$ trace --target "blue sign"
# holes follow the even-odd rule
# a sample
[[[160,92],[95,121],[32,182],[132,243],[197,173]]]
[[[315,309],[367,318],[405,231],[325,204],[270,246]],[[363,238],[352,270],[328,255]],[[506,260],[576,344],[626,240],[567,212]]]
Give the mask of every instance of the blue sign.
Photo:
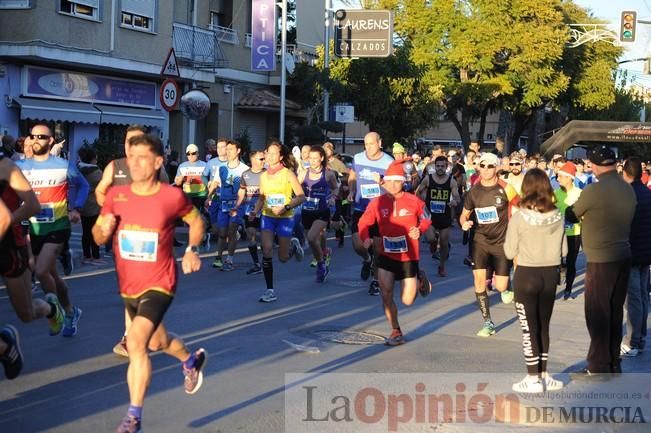
[[[30,66],[26,66],[24,70],[23,93],[26,96],[105,103],[151,108],[156,108],[156,101],[158,97],[157,87],[155,83],[113,78],[104,76],[50,69]]]
[[[264,72],[274,71],[276,64],[275,55],[276,26],[275,13],[276,9],[275,0],[253,0],[252,5],[252,27],[251,50],[251,71]]]

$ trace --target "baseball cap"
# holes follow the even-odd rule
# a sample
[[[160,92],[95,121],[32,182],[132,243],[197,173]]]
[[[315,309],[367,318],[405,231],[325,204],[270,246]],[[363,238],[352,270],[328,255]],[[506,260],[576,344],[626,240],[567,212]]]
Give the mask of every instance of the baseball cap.
[[[614,151],[609,147],[605,145],[598,145],[590,150],[588,153],[588,159],[594,164],[599,166],[603,166],[614,165],[616,162],[616,156]]]
[[[497,166],[500,165],[500,161],[498,157],[494,154],[489,152],[484,152],[480,157],[479,162],[480,164],[484,163]]]
[[[393,143],[392,153],[394,154],[399,153],[406,153],[404,146],[397,142]]]
[[[194,144],[190,144],[186,147],[185,151],[186,155],[188,153],[194,152],[198,152],[199,150],[198,146]]]

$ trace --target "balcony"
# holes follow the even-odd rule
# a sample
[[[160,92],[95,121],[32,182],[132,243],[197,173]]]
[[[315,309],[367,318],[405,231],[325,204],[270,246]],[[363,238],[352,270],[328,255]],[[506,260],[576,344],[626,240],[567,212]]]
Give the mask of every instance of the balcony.
[[[229,64],[223,52],[216,32],[199,28],[195,26],[191,26],[179,23],[173,23],[173,45],[177,59],[180,64],[200,69],[211,69],[225,67]]]
[[[230,28],[225,27],[213,24],[208,24],[208,30],[215,32],[217,36],[218,41],[234,45],[240,45],[239,39],[238,32]]]

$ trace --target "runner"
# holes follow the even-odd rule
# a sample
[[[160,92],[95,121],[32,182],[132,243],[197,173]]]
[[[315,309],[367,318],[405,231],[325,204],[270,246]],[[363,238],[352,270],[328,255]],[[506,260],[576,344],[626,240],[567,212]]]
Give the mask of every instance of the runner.
[[[349,195],[348,200],[354,203],[351,225],[353,247],[356,253],[362,258],[361,279],[366,281],[370,277],[374,258],[376,258],[379,251],[379,236],[375,228],[370,228],[370,236],[376,239],[371,249],[371,255],[368,248],[363,246],[358,233],[358,221],[371,199],[380,196],[381,192],[379,179],[393,160],[382,151],[382,141],[380,135],[376,132],[368,132],[364,138],[365,151],[354,155],[353,165],[349,173]],[[375,268],[374,277],[369,287],[368,294],[374,296],[380,296],[380,291]]]
[[[250,168],[240,160],[241,145],[235,141],[228,141],[226,147],[227,163],[220,166],[215,180],[219,185],[219,199],[212,200],[218,202],[218,206],[211,206],[211,220],[216,221],[218,233],[217,257],[213,266],[218,268],[222,271],[233,271],[233,257],[236,246],[238,228],[243,222],[244,209],[236,209],[236,203],[240,186],[241,175]],[[223,249],[227,249],[227,255],[222,262]],[[218,266],[221,261],[222,267]]]
[[[214,235],[219,236],[218,223],[220,200],[219,194],[220,192],[220,182],[219,178],[220,168],[228,162],[226,151],[226,147],[229,140],[225,138],[218,138],[216,147],[217,157],[209,160],[204,170],[204,177],[209,178],[208,187],[208,210],[210,217],[210,225],[209,229]],[[223,261],[221,255],[218,255],[212,265],[215,268],[221,269],[223,266]]]
[[[350,203],[347,199],[348,195],[348,169],[345,165],[334,152],[334,145],[330,142],[324,142],[323,147],[326,154],[328,163],[328,168],[336,173],[339,186],[339,194],[335,199],[335,211],[331,218],[331,226],[335,231],[335,236],[338,242],[338,247],[341,248],[344,246],[344,238],[346,227],[350,220]]]
[[[504,181],[512,186],[518,194],[520,194],[523,180],[524,179],[523,162],[519,153],[517,152],[513,152],[510,157],[509,162],[509,171],[503,178]]]
[[[185,150],[187,161],[180,164],[177,171],[177,175],[174,180],[175,184],[182,187],[183,191],[191,201],[194,206],[199,210],[203,209],[208,193],[207,185],[208,180],[204,175],[205,168],[207,163],[199,159],[199,150],[197,145],[193,144],[189,144]]]
[[[134,124],[129,126],[126,131],[124,143],[125,157],[113,160],[105,167],[101,180],[96,187],[95,192],[97,202],[99,206],[103,206],[107,192],[111,186],[130,185],[132,181],[130,171],[127,162],[126,154],[128,155],[130,141],[136,137],[146,134],[146,130],[143,126]],[[118,355],[127,357],[126,335],[131,323],[129,315],[125,308],[124,321],[125,319],[125,330],[123,336],[113,347],[113,352]],[[158,178],[161,183],[169,184],[169,179],[165,170],[161,168],[158,172]],[[112,241],[105,246],[111,252]]]
[[[32,291],[29,247],[21,223],[40,212],[40,206],[37,198],[29,183],[22,173],[14,163],[0,153],[0,197],[10,212],[10,228],[0,240],[0,274],[3,278],[10,301],[18,318],[25,323],[44,317],[48,318],[50,329],[50,335],[56,335],[60,333],[64,322],[64,312],[55,293],[47,293],[44,301],[38,298],[32,299]]]
[[[559,267],[562,255],[567,254],[567,246],[564,240],[564,217],[554,205],[554,193],[546,173],[538,169],[530,169],[524,177],[522,184],[522,198],[519,209],[509,221],[504,246],[505,255],[509,260],[517,259],[517,265],[513,279],[515,307],[522,331],[522,345],[527,374],[525,378],[513,385],[513,391],[527,393],[538,393],[562,389],[563,383],[552,378],[547,371],[547,364],[550,341],[549,326],[555,299],[556,287],[559,281]]]
[[[414,195],[403,191],[406,179],[401,162],[395,161],[387,168],[382,184],[386,192],[370,202],[358,221],[359,235],[364,247],[369,248],[373,243],[370,232],[372,227],[376,227],[381,238],[378,261],[378,279],[381,291],[384,311],[392,331],[385,344],[391,346],[403,345],[405,341],[399,324],[397,307],[393,299],[393,290],[395,281],[401,281],[402,294],[401,299],[404,306],[412,305],[418,292],[424,297],[431,292],[431,286],[423,271],[419,271],[419,238],[432,223],[424,216],[424,202]]]
[[[465,197],[464,208],[460,218],[460,224],[463,230],[467,231],[474,226],[474,222],[470,220],[471,214],[475,214],[477,221],[476,230],[473,241],[473,272],[475,293],[484,322],[484,326],[478,331],[477,336],[486,337],[496,334],[495,326],[491,318],[486,283],[487,269],[493,268],[495,276],[495,288],[501,292],[502,303],[510,304],[513,300],[513,292],[508,290],[511,262],[505,257],[503,247],[509,218],[510,208],[515,202],[518,196],[513,187],[498,179],[496,172],[499,161],[498,157],[491,153],[483,153],[479,159],[480,181],[472,187]]]
[[[304,253],[298,239],[291,237],[293,230],[293,213],[295,208],[303,203],[305,199],[303,191],[294,173],[296,162],[282,144],[277,141],[271,141],[267,146],[265,152],[265,160],[268,165],[267,170],[260,176],[260,194],[254,211],[256,215],[262,210],[261,224],[261,238],[263,254],[263,271],[267,289],[259,299],[260,302],[269,303],[277,300],[273,282],[273,248],[274,236],[277,235],[279,244],[278,257],[281,262],[286,262],[293,256],[298,261],[302,261]]]
[[[253,150],[250,155],[251,168],[243,173],[241,177],[236,206],[238,210],[244,205],[244,210],[243,215],[246,216],[244,222],[248,240],[248,248],[254,265],[247,271],[247,275],[262,273],[262,267],[260,266],[256,236],[260,229],[260,214],[255,212],[255,206],[258,200],[260,188],[260,179],[261,175],[264,171],[264,165],[265,159],[263,151],[257,151]],[[239,211],[233,210],[230,215],[234,215]]]
[[[16,163],[32,186],[41,206],[41,211],[30,219],[31,248],[35,258],[35,272],[45,293],[52,294],[45,298],[50,304],[54,304],[54,294],[58,298],[65,311],[64,324],[62,334],[66,338],[76,335],[78,322],[82,313],[81,309],[73,305],[70,299],[68,286],[59,275],[55,262],[61,252],[66,239],[70,237],[72,223],[80,223],[80,210],[88,197],[89,185],[73,164],[69,166],[68,161],[49,155],[50,146],[55,142],[48,125],[36,124],[32,128],[28,139],[31,143],[34,154],[32,159],[21,160]],[[56,329],[51,329],[52,334]]]
[[[301,223],[307,232],[307,239],[316,262],[316,282],[323,283],[329,272],[330,249],[326,247],[325,232],[330,221],[331,212],[330,208],[335,206],[335,198],[338,194],[339,188],[334,172],[327,168],[326,154],[322,147],[311,147],[308,158],[310,165],[305,171],[299,172],[298,181],[301,185],[305,193],[305,202],[303,203],[302,218]]]
[[[191,354],[181,339],[167,332],[162,320],[174,297],[177,280],[177,271],[173,250],[173,237],[177,218],[182,218],[189,226],[189,243],[182,260],[182,271],[187,274],[200,270],[201,262],[198,253],[198,247],[203,237],[204,226],[199,214],[181,190],[158,181],[157,174],[164,161],[162,144],[156,136],[140,135],[130,141],[127,161],[132,181],[130,185],[116,186],[109,191],[98,220],[93,229],[93,235],[98,245],[107,242],[115,232],[114,246],[119,289],[126,308],[132,320],[127,337],[129,364],[127,376],[130,396],[130,406],[116,433],[135,433],[141,431],[141,420],[145,394],[152,376],[152,365],[146,349],[160,350],[182,362],[185,392],[189,394],[195,394],[202,384],[207,355],[203,348]]]
[[[568,252],[565,261],[565,286],[563,299],[568,301],[571,297],[572,289],[576,275],[576,263],[582,241],[581,234],[581,226],[580,222],[575,223],[565,222],[565,232],[567,240]],[[576,166],[570,162],[566,162],[560,169],[557,175],[558,182],[560,186],[555,192],[556,206],[564,216],[566,209],[577,201],[581,194],[581,189],[575,185]]]
[[[453,210],[460,202],[456,181],[451,174],[447,174],[448,161],[444,156],[440,156],[435,159],[434,166],[435,170],[434,174],[427,174],[423,179],[416,192],[417,196],[424,198],[428,206],[431,221],[431,225],[425,234],[430,245],[430,249],[433,254],[440,247],[439,257],[438,276],[446,277],[445,263],[449,257],[449,235],[452,224]]]

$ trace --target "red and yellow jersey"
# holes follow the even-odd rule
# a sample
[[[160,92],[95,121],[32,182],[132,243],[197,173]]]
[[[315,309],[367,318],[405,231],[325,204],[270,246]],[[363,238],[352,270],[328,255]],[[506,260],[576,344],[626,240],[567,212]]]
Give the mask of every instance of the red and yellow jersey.
[[[177,219],[182,218],[187,221],[199,217],[199,213],[180,189],[161,183],[159,191],[150,195],[138,195],[133,192],[130,185],[115,186],[110,189],[98,220],[99,225],[103,215],[114,214],[118,223],[115,231],[113,248],[120,292],[123,297],[137,297],[149,290],[157,290],[170,295],[174,295],[177,279],[177,271],[173,248],[174,231]]]

